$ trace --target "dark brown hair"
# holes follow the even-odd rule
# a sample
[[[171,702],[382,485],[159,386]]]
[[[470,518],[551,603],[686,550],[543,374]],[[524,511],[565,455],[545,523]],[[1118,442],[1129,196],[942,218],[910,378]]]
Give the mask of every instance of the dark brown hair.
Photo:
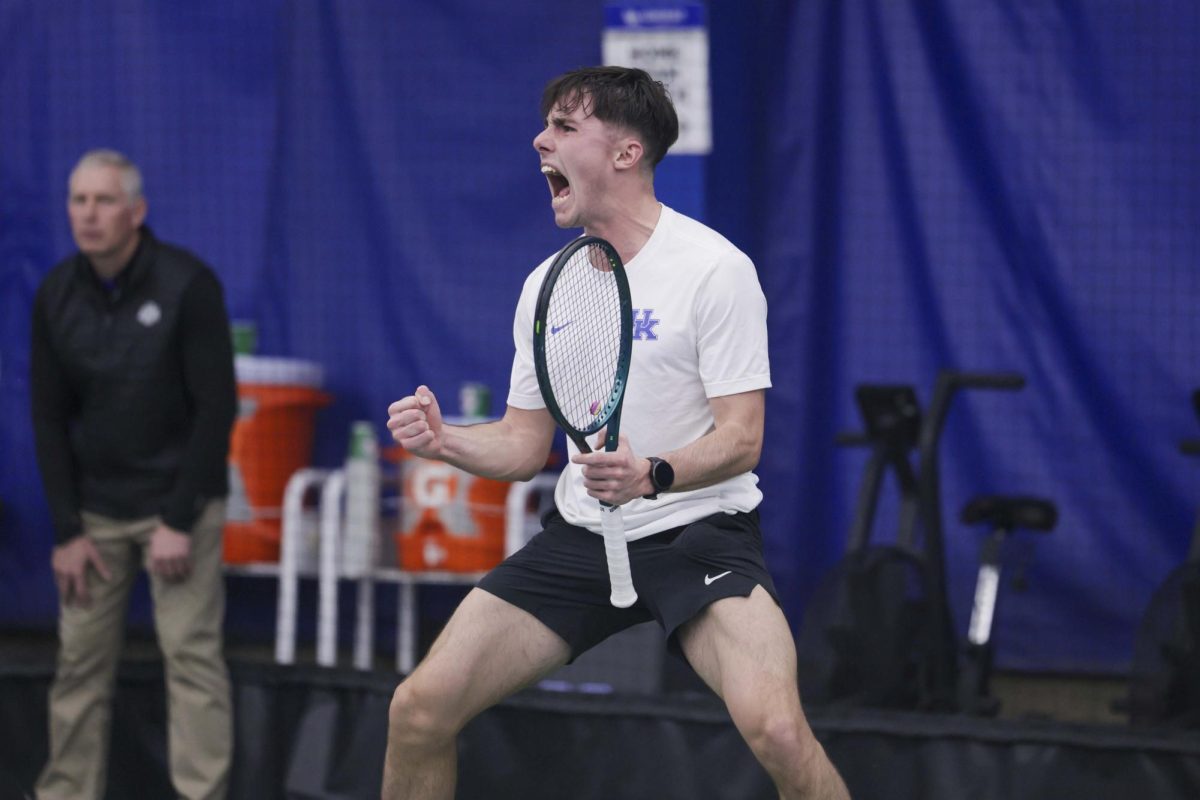
[[[557,106],[569,114],[583,102],[588,114],[604,122],[627,128],[640,137],[648,162],[652,168],[658,164],[678,137],[679,127],[677,115],[665,86],[642,69],[610,66],[577,69],[553,79],[543,91],[540,109],[543,122]]]

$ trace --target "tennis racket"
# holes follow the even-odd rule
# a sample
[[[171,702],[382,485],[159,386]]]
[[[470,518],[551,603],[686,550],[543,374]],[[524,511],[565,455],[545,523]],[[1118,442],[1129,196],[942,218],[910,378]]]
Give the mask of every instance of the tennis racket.
[[[630,365],[632,342],[632,307],[628,283],[621,260],[612,245],[599,237],[583,236],[569,243],[556,257],[541,285],[534,318],[534,358],[539,387],[545,403],[556,423],[584,454],[593,451],[585,438],[607,426],[604,445],[606,452],[617,449],[621,409]],[[636,601],[620,507],[601,502],[601,517],[613,607],[626,608]]]

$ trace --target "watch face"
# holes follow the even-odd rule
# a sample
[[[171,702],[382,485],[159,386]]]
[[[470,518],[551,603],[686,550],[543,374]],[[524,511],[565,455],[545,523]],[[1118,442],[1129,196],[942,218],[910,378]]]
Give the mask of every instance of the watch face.
[[[656,459],[652,462],[651,479],[657,490],[662,491],[668,490],[672,486],[674,479],[674,473],[673,469],[669,463],[660,459]]]

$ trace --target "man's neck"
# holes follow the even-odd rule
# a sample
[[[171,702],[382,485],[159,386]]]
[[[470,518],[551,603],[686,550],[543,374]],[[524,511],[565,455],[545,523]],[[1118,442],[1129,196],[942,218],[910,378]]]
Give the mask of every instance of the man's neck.
[[[86,257],[99,278],[104,281],[111,281],[130,263],[142,239],[142,234],[140,229],[121,250],[109,255],[96,257]]]
[[[611,243],[617,251],[623,263],[628,264],[640,251],[652,235],[661,215],[662,207],[652,192],[645,194],[641,194],[633,201],[621,204],[608,219],[586,227],[585,232],[605,239]]]

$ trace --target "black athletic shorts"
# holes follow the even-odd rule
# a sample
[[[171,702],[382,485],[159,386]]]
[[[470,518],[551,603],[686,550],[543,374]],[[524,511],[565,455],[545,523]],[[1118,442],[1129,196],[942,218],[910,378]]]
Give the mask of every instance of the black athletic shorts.
[[[532,614],[568,643],[572,660],[618,631],[654,619],[663,627],[670,649],[680,654],[676,630],[714,601],[731,596],[748,596],[756,585],[762,585],[778,603],[778,594],[764,564],[757,510],[746,513],[718,513],[686,525],[642,538],[628,544],[631,572],[638,599],[629,609],[613,608],[602,535],[568,524],[555,509],[543,516],[543,530],[481,580],[478,587]]]

